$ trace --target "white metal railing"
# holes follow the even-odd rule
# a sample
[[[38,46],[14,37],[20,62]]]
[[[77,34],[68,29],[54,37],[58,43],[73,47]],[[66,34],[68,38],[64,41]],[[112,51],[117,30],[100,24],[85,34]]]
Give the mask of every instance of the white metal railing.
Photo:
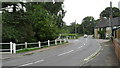
[[[69,40],[67,39],[57,39],[55,40],[51,40],[50,42],[50,40],[42,42],[38,41],[38,42],[29,43],[27,42],[19,44],[13,43],[14,42],[6,43],[0,43],[0,44],[4,45],[5,44],[10,45],[10,48],[8,49],[1,49],[4,50],[10,50],[11,55],[12,54],[17,52],[16,51],[22,50],[25,49],[31,49],[27,46],[30,45],[39,45],[36,47],[32,47],[35,48],[39,48],[44,47],[44,45],[40,45],[44,43],[45,44],[46,42],[47,46],[48,46],[60,44],[63,42],[67,42]],[[24,48],[18,49],[17,50],[17,46],[24,46]],[[52,43],[52,44],[51,45],[51,43]]]

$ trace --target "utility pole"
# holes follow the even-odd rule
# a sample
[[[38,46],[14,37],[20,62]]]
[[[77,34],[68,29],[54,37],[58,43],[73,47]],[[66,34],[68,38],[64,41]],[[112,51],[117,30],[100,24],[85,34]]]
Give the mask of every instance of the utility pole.
[[[113,42],[113,27],[112,20],[113,16],[112,11],[112,2],[110,0],[110,17],[109,15],[110,19],[111,29],[111,39]]]

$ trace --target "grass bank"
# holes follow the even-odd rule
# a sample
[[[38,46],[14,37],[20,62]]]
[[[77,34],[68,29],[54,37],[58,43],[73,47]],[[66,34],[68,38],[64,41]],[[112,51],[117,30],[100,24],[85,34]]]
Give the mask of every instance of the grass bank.
[[[52,47],[53,46],[62,45],[68,43],[67,41],[66,43],[56,44],[58,45],[53,44],[55,45],[46,46],[39,48],[29,48],[17,51],[16,53],[20,53],[25,52],[32,51],[44,48]]]

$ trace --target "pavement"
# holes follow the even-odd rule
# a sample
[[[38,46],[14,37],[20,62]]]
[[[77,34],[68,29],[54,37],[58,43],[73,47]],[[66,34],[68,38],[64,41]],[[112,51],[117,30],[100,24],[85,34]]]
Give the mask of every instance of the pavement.
[[[119,63],[120,65],[120,63],[117,58],[115,54],[115,49],[114,51],[113,43],[110,41],[102,42],[102,41],[106,41],[105,40],[101,40],[103,39],[97,41],[101,41],[101,46],[102,44],[102,48],[99,54],[88,62],[83,65],[84,66],[119,66],[120,67]]]
[[[2,55],[2,59],[1,59],[4,67],[5,66],[117,66],[118,64],[114,51],[114,47],[113,49],[111,43],[107,42],[110,40],[97,39],[93,39],[90,37],[86,38],[85,40],[85,38],[81,38],[73,40],[69,40],[70,43],[62,45],[50,47],[49,48],[45,48],[38,50],[27,52],[15,54],[4,54]],[[85,60],[86,58],[87,60],[87,61]]]

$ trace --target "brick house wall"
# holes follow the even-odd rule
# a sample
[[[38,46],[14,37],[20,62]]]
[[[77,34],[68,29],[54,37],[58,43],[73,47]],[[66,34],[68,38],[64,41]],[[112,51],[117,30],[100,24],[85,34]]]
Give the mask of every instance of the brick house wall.
[[[120,62],[120,30],[119,28],[116,32],[116,36],[117,35],[115,39],[113,40],[115,51],[116,55]]]
[[[94,30],[94,37],[97,39],[99,39],[98,30],[100,29],[96,28]]]
[[[120,29],[118,29],[117,32],[117,38],[120,39]]]
[[[106,38],[110,38],[112,32],[111,27],[106,27]]]
[[[111,32],[111,27],[105,27],[107,28],[95,28],[94,31],[94,35],[96,39],[100,39],[100,34],[98,34],[98,31],[102,31],[104,29],[106,30],[105,34],[105,38],[110,38],[111,34],[112,30]]]

